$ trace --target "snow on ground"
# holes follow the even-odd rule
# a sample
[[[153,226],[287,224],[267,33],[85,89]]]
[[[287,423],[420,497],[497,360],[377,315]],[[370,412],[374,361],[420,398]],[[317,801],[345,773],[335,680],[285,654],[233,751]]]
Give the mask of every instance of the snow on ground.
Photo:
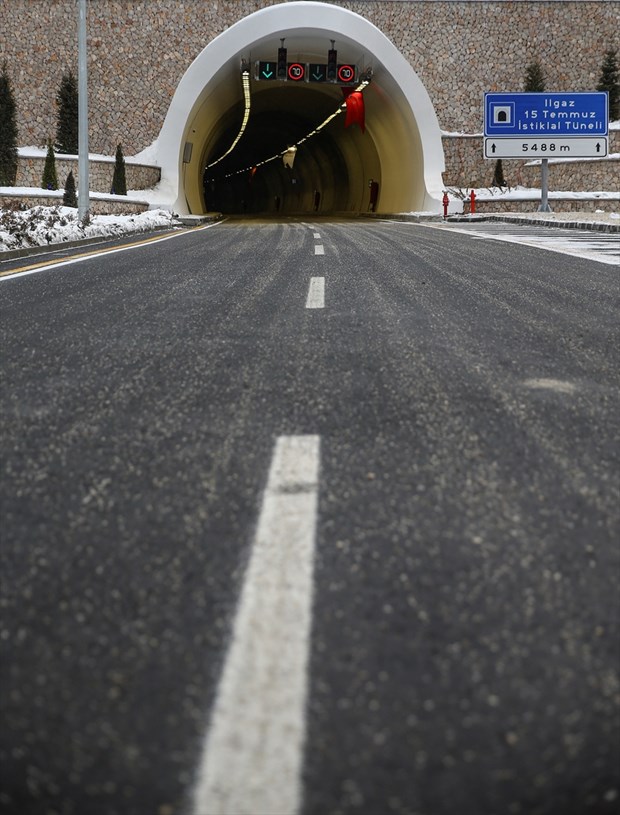
[[[620,162],[620,153],[609,153],[606,157],[574,158],[551,158],[547,159],[549,165],[555,164],[584,163],[594,163],[602,161],[611,161]],[[524,163],[524,166],[541,166],[542,160],[540,159],[529,161]]]
[[[177,225],[171,212],[160,210],[154,210],[134,215],[92,215],[87,225],[80,223],[76,209],[63,206],[56,207],[36,207],[26,210],[0,210],[0,252],[11,250],[79,240],[95,237],[112,237],[134,232],[142,232],[163,227],[173,227]]]
[[[134,156],[124,156],[125,164],[144,164],[152,166],[159,166],[157,159],[157,140],[148,147]],[[26,158],[45,158],[47,154],[47,147],[29,146],[23,146],[18,148],[18,156]],[[89,153],[89,160],[111,163],[115,163],[115,156],[111,156],[97,153]],[[78,160],[79,158],[77,154],[54,153],[57,160],[70,159]]]
[[[126,157],[126,162],[159,166],[158,153],[158,138],[153,143],[138,153],[130,157]]]
[[[520,201],[540,199],[542,189],[520,186],[492,187],[473,188],[477,199],[484,200]],[[548,195],[557,199],[572,200],[616,200],[620,201],[620,190],[612,191],[558,191],[550,190]],[[471,188],[447,187],[448,191],[455,198],[469,199]]]
[[[13,193],[31,196],[58,197],[58,207],[38,206],[26,210],[0,209],[0,251],[67,242],[94,237],[112,237],[134,232],[141,232],[163,227],[175,227],[175,215],[162,206],[165,200],[170,200],[172,191],[164,189],[160,183],[154,189],[129,191],[127,196],[114,196],[110,194],[91,192],[90,197],[94,199],[147,202],[150,208],[148,212],[134,215],[92,215],[87,225],[81,225],[76,209],[62,206],[63,190],[53,191],[31,188],[1,187],[0,193],[9,196]],[[523,217],[542,217],[570,221],[576,220],[603,223],[618,223],[620,219],[620,203],[617,192],[549,192],[549,200],[555,213],[536,213],[536,202],[540,201],[541,193],[540,189],[524,188],[481,188],[475,190],[477,201],[501,200],[506,201],[532,201],[532,213],[518,213]],[[619,203],[616,212],[561,212],[562,200],[615,200]],[[449,189],[452,200],[463,200],[469,197],[469,189]],[[428,216],[442,213],[408,213]]]
[[[527,220],[541,220],[547,222],[580,223],[620,225],[620,214],[615,212],[606,212],[598,210],[594,212],[590,211],[584,212],[544,212],[514,213],[492,213],[493,215],[512,220],[526,219]]]
[[[13,186],[11,187],[0,187],[0,204],[1,206],[3,197],[20,196],[25,196],[33,198],[57,198],[61,204],[64,193],[64,189],[52,190],[47,190],[43,188],[29,187],[21,187]],[[95,200],[104,200],[135,203],[151,203],[151,199],[156,190],[148,190],[128,191],[128,196],[119,196],[111,194],[93,191],[89,191],[89,198]]]

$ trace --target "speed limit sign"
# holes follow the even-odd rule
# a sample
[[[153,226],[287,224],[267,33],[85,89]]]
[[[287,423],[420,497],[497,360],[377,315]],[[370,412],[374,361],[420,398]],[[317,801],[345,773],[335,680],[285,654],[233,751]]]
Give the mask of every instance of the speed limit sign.
[[[356,71],[355,65],[347,64],[339,64],[337,73],[338,81],[344,84],[348,84],[355,81]]]
[[[300,81],[304,79],[305,75],[305,65],[298,63],[289,63],[287,71],[289,79],[295,81]]]

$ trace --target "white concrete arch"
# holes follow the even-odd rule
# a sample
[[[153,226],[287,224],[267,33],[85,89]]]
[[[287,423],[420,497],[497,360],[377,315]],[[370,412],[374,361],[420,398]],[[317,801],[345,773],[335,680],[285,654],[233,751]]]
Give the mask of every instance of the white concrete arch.
[[[241,96],[240,60],[273,59],[280,39],[284,36],[290,54],[297,60],[324,61],[330,40],[336,40],[340,61],[355,61],[373,67],[373,81],[365,92],[367,131],[363,137],[355,127],[347,130],[348,144],[340,151],[345,154],[354,142],[364,151],[364,139],[372,139],[374,176],[380,176],[382,190],[379,210],[385,212],[440,211],[444,160],[440,129],[430,97],[415,71],[393,44],[377,27],[361,16],[341,7],[318,2],[289,2],[260,10],[237,22],[207,45],[186,71],[175,92],[157,142],[157,159],[162,169],[162,190],[169,190],[169,205],[179,213],[196,212],[199,207],[201,173],[208,150],[222,133],[223,125]],[[183,164],[183,152],[187,141],[193,145],[191,160]],[[321,85],[322,93],[330,93],[338,101],[339,88]],[[254,83],[256,95],[273,83]]]

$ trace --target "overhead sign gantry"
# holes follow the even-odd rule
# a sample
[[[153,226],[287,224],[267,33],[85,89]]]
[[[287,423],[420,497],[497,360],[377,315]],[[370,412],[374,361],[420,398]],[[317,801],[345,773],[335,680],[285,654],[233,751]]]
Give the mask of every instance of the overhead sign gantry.
[[[278,54],[277,59],[256,61],[254,76],[257,81],[283,81],[321,83],[330,83],[345,86],[355,85],[358,81],[359,75],[357,65],[350,63],[337,63],[337,53],[332,40],[332,47],[328,52],[327,63],[287,62],[287,50],[284,46],[282,39]]]

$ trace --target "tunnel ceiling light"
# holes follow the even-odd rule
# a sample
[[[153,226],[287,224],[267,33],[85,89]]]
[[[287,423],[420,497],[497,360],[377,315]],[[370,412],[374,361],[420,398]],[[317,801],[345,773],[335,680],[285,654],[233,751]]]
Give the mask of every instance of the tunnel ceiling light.
[[[244,97],[244,113],[242,123],[239,132],[227,151],[221,156],[213,162],[207,165],[206,170],[216,165],[232,152],[245,132],[246,127],[249,120],[251,105],[250,82],[250,75],[249,70],[244,63],[242,74],[242,81]]]
[[[344,111],[345,111],[347,106],[345,101],[319,125],[292,146],[266,159],[239,170],[227,174],[223,177],[228,178],[239,174],[245,173],[278,159],[283,158],[288,151],[298,147],[312,137],[316,135],[330,123],[334,119]],[[363,92],[366,87],[370,84],[372,73],[369,68],[363,76],[363,79],[355,89],[355,91]],[[229,154],[240,137],[240,134],[233,145],[223,157]],[[206,167],[208,169],[218,162],[216,161]]]

